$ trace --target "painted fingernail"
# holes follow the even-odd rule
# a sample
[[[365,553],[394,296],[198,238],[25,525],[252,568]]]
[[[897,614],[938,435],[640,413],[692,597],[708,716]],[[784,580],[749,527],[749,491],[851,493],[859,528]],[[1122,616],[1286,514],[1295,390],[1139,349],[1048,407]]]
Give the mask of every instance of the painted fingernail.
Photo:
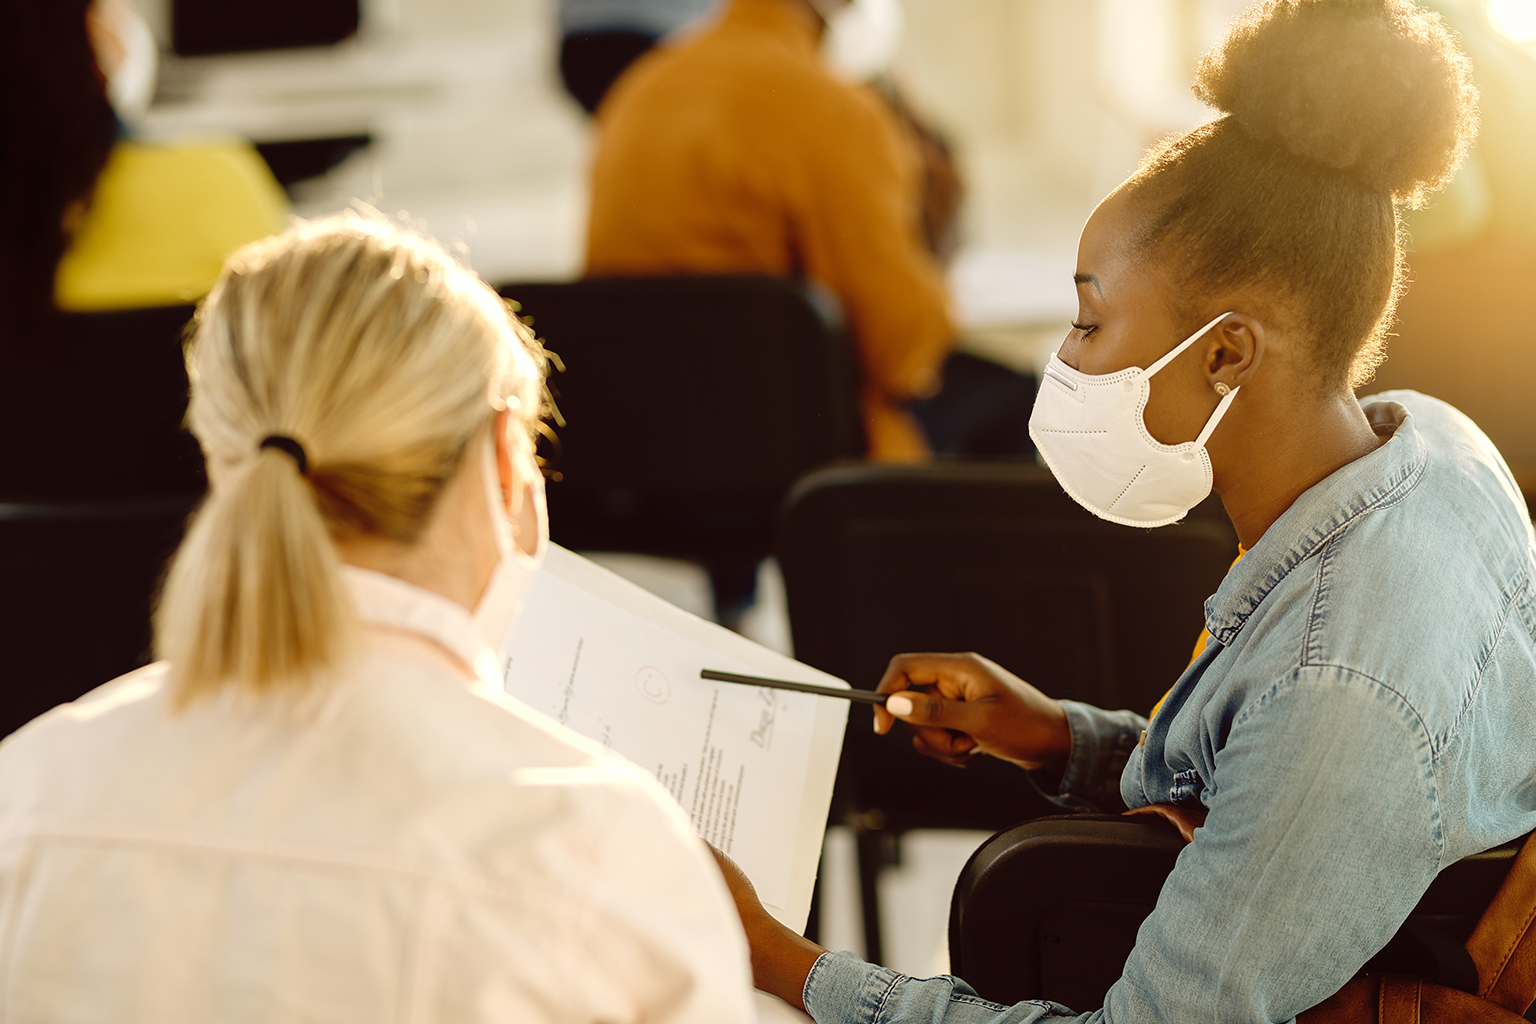
[[[894,715],[901,716],[910,715],[914,709],[910,698],[902,695],[897,695],[889,698],[886,703],[886,709]]]

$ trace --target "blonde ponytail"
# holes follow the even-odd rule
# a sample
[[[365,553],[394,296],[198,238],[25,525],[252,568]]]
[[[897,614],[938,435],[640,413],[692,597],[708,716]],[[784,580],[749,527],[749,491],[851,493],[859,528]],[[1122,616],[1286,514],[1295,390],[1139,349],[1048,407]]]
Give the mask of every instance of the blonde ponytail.
[[[509,399],[516,399],[527,429],[536,425],[544,368],[541,350],[491,290],[432,243],[377,218],[348,214],[306,223],[235,253],[198,315],[187,357],[192,393],[187,420],[208,460],[211,493],[172,562],[155,616],[156,652],[171,662],[172,696],[180,705],[231,687],[255,694],[302,690],[346,659],[357,629],[333,540],[370,535],[410,544],[419,536],[470,440]]]
[[[159,653],[173,659],[182,700],[222,679],[237,678],[258,691],[340,662],[354,633],[336,554],[313,498],[290,457],[269,448],[238,468],[214,491],[193,524],[167,578],[157,620]]]

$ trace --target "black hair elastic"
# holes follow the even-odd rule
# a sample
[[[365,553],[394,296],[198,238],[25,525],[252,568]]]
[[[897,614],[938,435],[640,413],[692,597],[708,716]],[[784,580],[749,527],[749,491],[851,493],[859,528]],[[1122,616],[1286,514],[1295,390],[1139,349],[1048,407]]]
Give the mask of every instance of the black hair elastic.
[[[290,455],[295,461],[301,477],[307,475],[308,467],[308,462],[305,450],[301,444],[293,438],[282,435],[269,435],[261,440],[257,449],[277,448]]]

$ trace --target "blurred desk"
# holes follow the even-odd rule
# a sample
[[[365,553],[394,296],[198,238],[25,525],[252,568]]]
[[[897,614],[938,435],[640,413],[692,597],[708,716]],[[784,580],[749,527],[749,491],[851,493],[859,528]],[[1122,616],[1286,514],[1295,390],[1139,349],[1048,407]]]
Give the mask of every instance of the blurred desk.
[[[557,85],[543,11],[514,6],[485,12],[484,23],[371,30],[331,47],[163,59],[161,87],[139,131],[146,140],[233,135],[282,148],[318,141],[371,140],[324,173],[288,185],[296,213],[310,217],[341,210],[360,200],[409,221],[457,252],[486,280],[550,281],[576,278],[582,270],[586,212],[587,120]]]

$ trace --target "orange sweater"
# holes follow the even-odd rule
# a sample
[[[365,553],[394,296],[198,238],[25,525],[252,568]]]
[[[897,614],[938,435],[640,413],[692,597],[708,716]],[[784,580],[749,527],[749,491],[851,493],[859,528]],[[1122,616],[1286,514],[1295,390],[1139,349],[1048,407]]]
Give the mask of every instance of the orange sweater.
[[[822,67],[817,54],[818,22],[797,0],[734,0],[718,24],[699,35],[649,53],[619,79],[599,110],[587,259],[590,274],[735,273],[799,274],[826,285],[842,302],[864,371],[863,409],[873,457],[916,460],[928,449],[901,402],[931,392],[953,336],[942,275],[919,238],[918,157],[886,103],[870,91],[843,84]]]

